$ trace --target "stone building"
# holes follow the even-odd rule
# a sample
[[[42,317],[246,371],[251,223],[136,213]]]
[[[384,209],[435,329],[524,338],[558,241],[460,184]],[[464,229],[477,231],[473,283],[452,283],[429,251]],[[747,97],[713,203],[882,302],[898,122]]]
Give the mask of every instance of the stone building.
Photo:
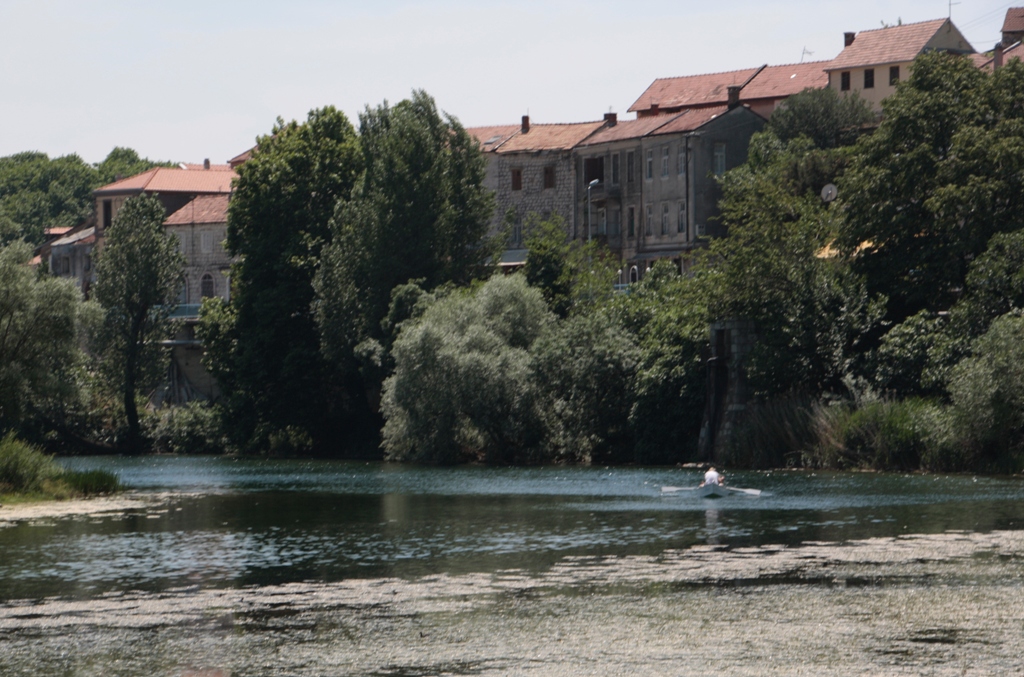
[[[531,218],[548,219],[556,216],[562,218],[570,234],[575,234],[578,228],[575,220],[576,176],[573,151],[579,143],[605,125],[605,121],[563,124],[531,124],[529,116],[523,116],[521,126],[478,127],[466,129],[480,144],[488,163],[485,185],[495,192],[496,206],[490,229],[491,234],[509,230],[509,242],[504,263],[514,265],[525,261],[524,230]]]
[[[648,116],[620,123],[611,118],[609,126],[593,134],[577,147],[578,169],[576,222],[583,225],[579,237],[593,237],[607,243],[623,262],[622,282],[635,282],[655,260],[670,259],[685,270],[690,253],[702,237],[723,235],[725,230],[715,222],[721,193],[716,177],[746,161],[750,136],[764,128],[765,119],[735,101],[731,106],[690,109],[672,115]]]
[[[185,282],[179,301],[184,307],[200,304],[203,297],[218,297],[230,301],[230,280],[229,276],[232,259],[225,248],[229,195],[199,195],[164,220],[165,231],[176,236],[186,261]]]

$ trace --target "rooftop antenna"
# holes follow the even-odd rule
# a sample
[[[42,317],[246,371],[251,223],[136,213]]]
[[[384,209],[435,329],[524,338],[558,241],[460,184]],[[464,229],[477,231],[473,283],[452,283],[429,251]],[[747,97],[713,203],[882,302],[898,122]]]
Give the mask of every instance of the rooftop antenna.
[[[809,50],[804,45],[801,56],[800,63],[803,63],[804,57],[807,56],[811,56],[815,53],[813,51]]]
[[[948,18],[951,19],[951,16],[952,6],[962,4],[959,2],[954,2],[951,0],[949,0]]]

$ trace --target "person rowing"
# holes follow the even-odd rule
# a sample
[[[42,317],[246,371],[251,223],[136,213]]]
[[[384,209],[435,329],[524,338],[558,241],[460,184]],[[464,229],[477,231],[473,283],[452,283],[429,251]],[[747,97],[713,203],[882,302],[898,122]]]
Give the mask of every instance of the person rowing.
[[[703,482],[698,486],[703,487],[707,485],[711,485],[724,486],[725,482],[725,476],[716,471],[715,467],[711,466],[705,474]]]

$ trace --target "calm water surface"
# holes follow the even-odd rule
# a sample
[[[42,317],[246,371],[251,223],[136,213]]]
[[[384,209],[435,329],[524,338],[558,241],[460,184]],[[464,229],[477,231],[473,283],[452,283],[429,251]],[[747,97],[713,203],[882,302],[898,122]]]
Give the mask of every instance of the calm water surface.
[[[247,460],[195,457],[65,459],[65,464],[78,469],[103,468],[114,471],[134,490],[146,492],[187,492],[159,510],[142,510],[125,515],[42,520],[0,529],[0,600],[56,596],[86,597],[117,590],[159,590],[197,585],[213,587],[386,576],[412,578],[434,573],[484,572],[505,569],[543,570],[567,556],[650,554],[706,543],[739,545],[849,539],[955,530],[1019,529],[1024,523],[1024,483],[1018,478],[787,472],[729,474],[730,484],[763,489],[761,498],[739,496],[716,500],[660,493],[663,485],[696,485],[700,474],[691,470],[638,468],[424,468],[373,463]]]

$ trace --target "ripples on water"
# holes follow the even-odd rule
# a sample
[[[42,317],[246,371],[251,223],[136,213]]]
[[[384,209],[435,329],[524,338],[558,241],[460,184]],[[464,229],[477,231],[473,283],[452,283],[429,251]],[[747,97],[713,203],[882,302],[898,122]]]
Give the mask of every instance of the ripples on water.
[[[191,585],[224,586],[386,576],[402,577],[508,569],[541,570],[571,555],[657,554],[702,543],[741,545],[853,539],[906,533],[1017,528],[1024,518],[1024,487],[1019,479],[849,473],[734,473],[728,477],[732,484],[763,489],[762,498],[734,497],[714,501],[686,495],[662,496],[661,485],[696,485],[700,474],[689,470],[634,468],[423,468],[366,463],[239,460],[219,458],[151,457],[68,459],[65,463],[79,469],[101,467],[113,470],[135,491],[189,493],[158,510],[114,516],[50,520],[0,529],[0,599],[58,595],[87,596],[117,589],[157,590]]]

